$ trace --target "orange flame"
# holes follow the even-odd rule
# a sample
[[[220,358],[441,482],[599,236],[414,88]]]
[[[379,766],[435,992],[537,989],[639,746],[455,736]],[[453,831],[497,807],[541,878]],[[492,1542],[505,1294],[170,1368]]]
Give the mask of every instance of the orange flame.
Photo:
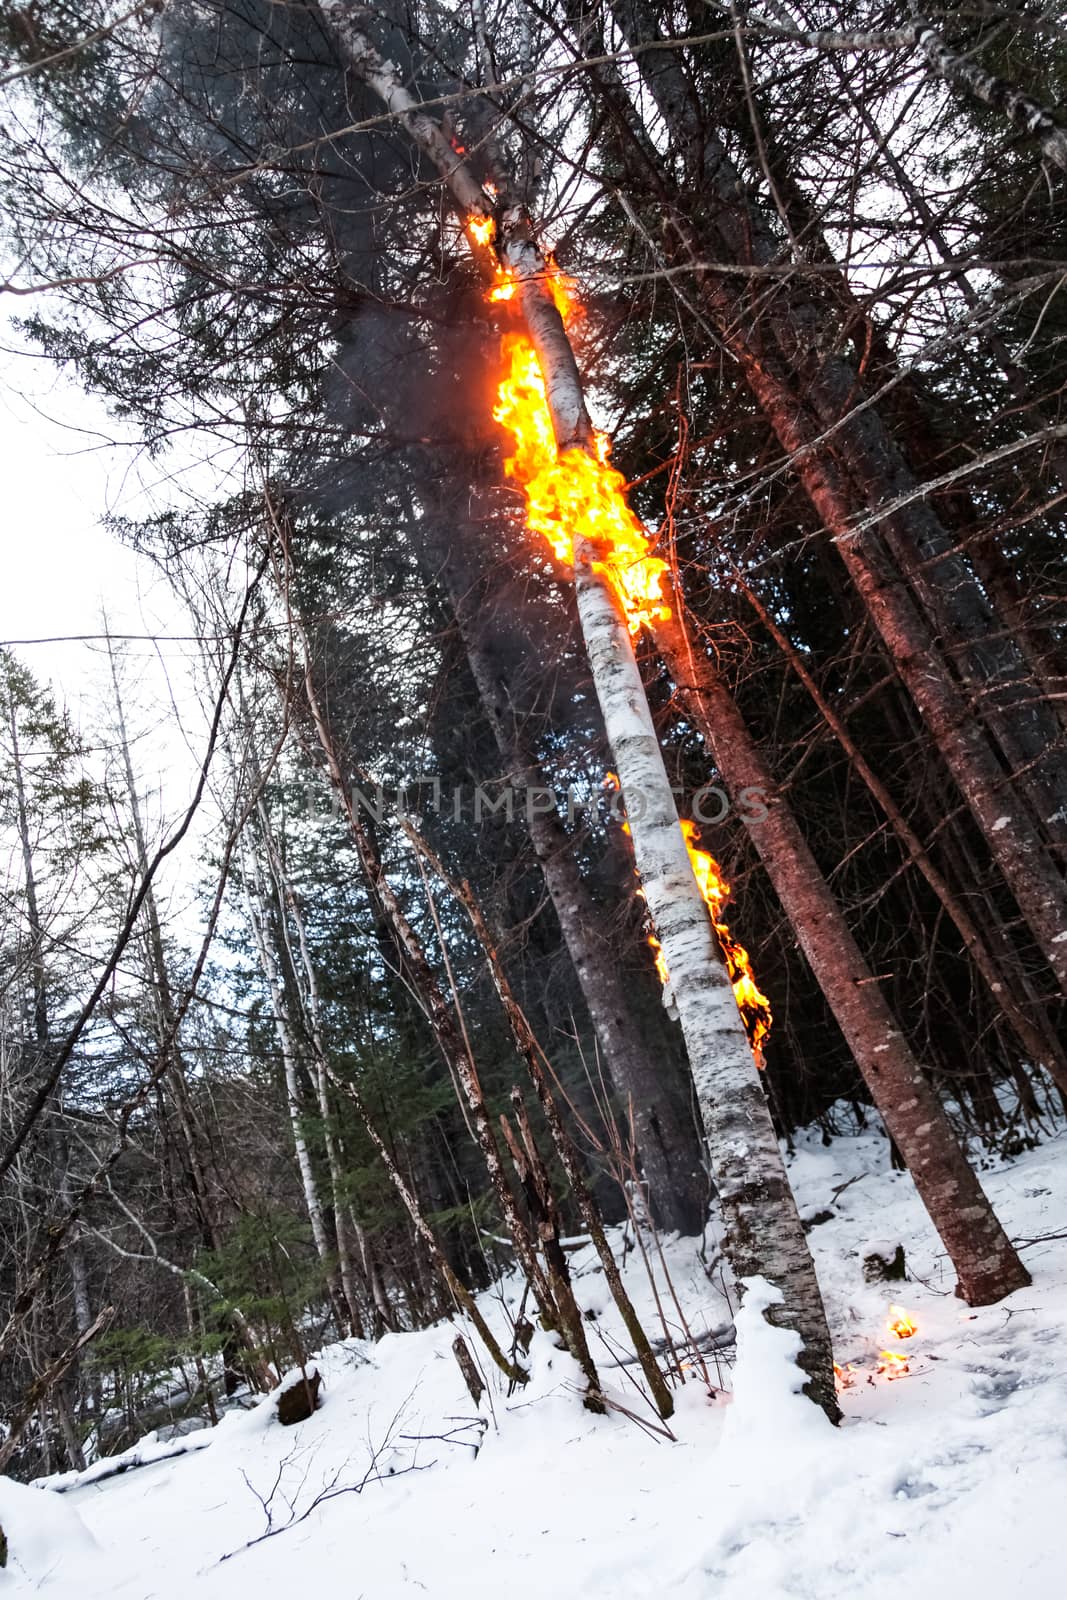
[[[495,220],[490,216],[471,215],[467,219],[467,228],[477,244],[486,248],[490,246],[495,234]]]
[[[559,268],[550,255],[546,262],[545,280],[557,308],[562,318],[572,321],[585,313],[578,299],[576,282]],[[488,291],[489,302],[498,303],[511,301],[518,292],[519,284],[497,258],[493,262],[494,282]],[[466,217],[466,228],[477,246],[488,249],[492,248],[496,239],[496,222],[492,216],[473,214]],[[497,191],[490,182],[482,185],[488,195],[495,196]]]
[[[558,451],[542,372],[535,350],[526,335],[512,333],[504,339],[503,353],[508,369],[500,383],[494,417],[512,437],[514,453],[505,461],[506,472],[522,486],[526,500],[528,526],[547,540],[558,560],[571,563],[577,546],[588,542],[601,558],[593,564],[611,582],[632,632],[672,614],[662,586],[668,564],[651,554],[647,533],[625,500],[625,478],[609,465],[610,439],[600,431],[594,435],[595,455],[579,448]],[[566,322],[582,314],[575,284],[549,256],[546,265],[546,281],[558,311]],[[494,262],[495,284],[487,291],[490,302],[508,301],[516,295],[519,285],[498,260]],[[467,229],[478,245],[491,248],[497,231],[492,217],[468,216]]]
[[[758,1067],[764,1068],[763,1047],[769,1035],[773,1018],[769,1002],[756,983],[747,951],[731,934],[723,919],[723,908],[730,891],[713,856],[699,847],[697,826],[691,820],[679,819],[693,871],[713,924],[723,955],[737,1005]],[[669,981],[669,971],[660,942],[651,930],[646,936],[661,984],[665,987]],[[607,772],[604,786],[614,790],[621,788],[615,772]],[[623,821],[623,831],[630,836],[629,822]]]
[[[906,1310],[900,1306],[891,1304],[889,1310],[888,1329],[891,1335],[900,1340],[912,1337],[917,1331],[917,1325]]]
[[[644,529],[626,502],[624,477],[607,462],[611,443],[604,434],[596,434],[596,457],[579,448],[558,451],[540,365],[534,348],[524,335],[508,334],[503,345],[508,369],[500,384],[494,417],[512,437],[514,453],[505,461],[505,470],[524,490],[528,526],[546,540],[558,560],[572,563],[576,546],[587,541],[598,555],[593,567],[609,579],[632,632],[671,615],[661,584],[668,564],[649,553],[650,543]]]
[[[910,1357],[906,1352],[886,1349],[878,1353],[878,1363],[873,1374],[867,1373],[866,1382],[874,1386],[876,1376],[883,1376],[888,1382],[910,1375]],[[898,1305],[890,1305],[888,1327],[893,1336],[900,1339],[912,1338],[917,1332],[917,1325],[908,1312]],[[835,1363],[834,1368],[836,1391],[840,1394],[843,1390],[852,1388],[861,1374],[850,1364],[843,1368]]]
[[[650,931],[646,935],[648,944],[653,954],[654,962],[658,978],[662,987],[666,988],[669,982],[669,971],[661,945],[655,934]]]
[[[723,908],[731,891],[714,857],[698,845],[698,830],[694,821],[683,819],[681,823],[691,864],[718,938],[736,1000],[758,1066],[764,1067],[763,1047],[769,1035],[772,1019],[770,1004],[756,982],[747,949],[732,936],[723,918]]]
[[[475,245],[486,250],[493,250],[497,232],[495,219],[489,215],[470,214],[466,219],[466,228]],[[494,256],[492,264],[495,282],[488,292],[488,298],[494,302],[510,300],[516,295],[517,285]],[[492,185],[486,183],[485,190],[493,196],[496,192]]]
[[[561,271],[554,259],[550,256],[547,262],[547,284],[557,309],[564,321],[572,323],[584,316],[584,309],[578,298],[578,286],[576,280]],[[597,434],[599,452],[599,440],[605,436]]]
[[[559,562],[573,563],[576,548],[586,543],[597,553],[593,568],[610,582],[632,634],[672,615],[664,587],[668,564],[653,554],[647,532],[626,501],[624,477],[609,463],[611,441],[605,433],[595,433],[595,455],[581,448],[558,450],[544,377],[534,346],[524,334],[509,333],[503,341],[504,371],[493,416],[512,438],[513,452],[505,461],[506,472],[525,493],[527,526],[545,539]],[[715,927],[734,992],[757,1064],[763,1066],[762,1050],[772,1022],[769,1003],[755,981],[747,951],[731,935],[721,916],[729,890],[712,856],[698,847],[696,825],[683,821],[686,844],[697,881]],[[546,277],[556,305],[565,322],[580,313],[576,286],[549,258]],[[498,263],[490,300],[511,299],[519,286]],[[648,935],[662,985],[670,978],[658,939]],[[474,224],[482,219],[468,218],[468,227],[479,238]]]

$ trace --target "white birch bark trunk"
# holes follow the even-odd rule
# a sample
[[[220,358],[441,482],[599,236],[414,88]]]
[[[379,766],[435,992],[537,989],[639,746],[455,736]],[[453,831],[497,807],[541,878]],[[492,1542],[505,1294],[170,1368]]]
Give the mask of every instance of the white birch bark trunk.
[[[310,667],[311,657],[305,644],[305,687],[309,706],[332,783],[343,806],[362,869],[387,918],[398,947],[408,964],[410,978],[460,1094],[470,1113],[473,1134],[482,1153],[490,1181],[521,1266],[529,1282],[545,1326],[559,1327],[566,1337],[567,1329],[560,1322],[551,1286],[539,1259],[532,1233],[520,1213],[506,1173],[465,1029],[458,1024],[431,967],[421,940],[405,914],[385,873],[375,844],[359,820],[330,729],[317,696]],[[580,1361],[578,1349],[571,1350]]]
[[[831,1342],[816,1277],[754,1062],[707,911],[694,875],[627,628],[611,592],[593,569],[591,551],[574,550],[579,611],[594,679],[622,788],[632,807],[630,823],[638,869],[671,978],[697,1091],[726,1230],[725,1249],[737,1279],[761,1275],[782,1291],[782,1301],[768,1314],[800,1335],[807,1393],[836,1421]],[[510,203],[500,214],[495,248],[520,285],[522,312],[542,370],[558,449],[591,448],[593,432],[573,351],[546,282],[546,263],[524,211]],[[414,141],[437,167],[465,216],[492,214],[486,195],[431,119],[417,110],[394,65],[383,60],[355,25],[353,8],[341,0],[320,0],[320,8],[347,65],[395,111]]]
[[[402,80],[396,64],[382,57],[358,25],[358,19],[366,15],[366,9],[350,0],[319,0],[319,9],[328,32],[332,35],[347,66],[377,95],[438,169],[457,201],[464,215],[490,215],[491,209],[487,196],[462,157],[453,147],[436,122],[422,111]]]
[[[176,1012],[163,935],[163,926],[153,887],[149,887],[144,900],[146,957],[151,978],[159,1048],[167,1057],[166,1078],[185,1150],[190,1192],[202,1236],[207,1247],[217,1250],[221,1244],[217,1216],[201,1151],[202,1140],[189,1090],[187,1073],[176,1025]],[[108,647],[109,665],[113,689],[116,723],[125,774],[138,871],[144,879],[149,869],[148,847],[126,722],[117,662],[109,640]]]
[[[932,73],[1002,115],[1037,140],[1046,158],[1067,171],[1067,133],[1050,107],[1040,104],[1011,82],[984,69],[968,55],[952,48],[932,23],[911,7],[913,22],[899,29],[856,32],[805,29],[783,6],[764,0],[763,8],[775,21],[769,25],[756,15],[747,19],[772,37],[786,38],[820,51],[850,53],[920,49]]]
[[[579,612],[594,680],[627,809],[638,874],[669,972],[673,999],[685,1038],[726,1235],[724,1247],[737,1281],[758,1274],[781,1289],[783,1300],[770,1314],[772,1320],[799,1333],[803,1347],[799,1361],[808,1376],[807,1391],[831,1416],[836,1416],[830,1338],[814,1269],[749,1043],[706,907],[692,869],[658,739],[625,622],[603,580],[593,571],[587,551],[575,552]]]
[[[348,1218],[357,1247],[364,1276],[368,1286],[375,1312],[374,1322],[379,1332],[395,1330],[398,1326],[396,1309],[389,1300],[376,1259],[365,1230],[351,1205],[348,1209]]]
[[[948,83],[963,90],[988,108],[1001,112],[1016,126],[1037,140],[1045,156],[1062,170],[1067,171],[1067,134],[1048,107],[1041,105],[1008,81],[987,71],[968,56],[952,50],[929,21],[916,14],[914,21],[914,41],[922,51],[932,72]]]
[[[671,980],[672,996],[683,1029],[726,1233],[724,1246],[737,1280],[758,1274],[781,1289],[782,1301],[768,1314],[800,1334],[807,1393],[836,1419],[831,1342],[816,1276],[756,1068],[710,918],[694,874],[626,622],[607,583],[595,570],[596,551],[588,546],[574,550],[579,615],[594,682],[628,813],[637,869]],[[530,338],[539,356],[558,448],[590,448],[592,432],[578,371],[564,325],[546,284],[544,260],[520,218],[505,219],[504,255],[513,272],[522,278],[522,305]]]
[[[308,1215],[316,1250],[325,1267],[330,1264],[330,1245],[310,1152],[301,1124],[304,1108],[298,1073],[298,1059],[281,977],[265,928],[264,891],[258,860],[245,853],[246,905],[260,967],[270,995],[273,1022],[283,1065],[288,1110],[296,1157]],[[250,878],[255,887],[254,895],[248,886]]]
[[[340,1284],[333,1283],[334,1296],[352,1335],[362,1336],[354,1269],[343,1217],[343,1189],[336,1137],[331,1123],[326,1073],[326,1056],[321,1020],[317,979],[310,953],[302,910],[278,851],[268,809],[260,795],[256,810],[275,897],[279,926],[289,970],[293,976],[304,1025],[312,1047],[313,1058],[312,1083],[323,1127],[323,1136],[331,1194]],[[319,1213],[327,1249],[318,1253],[325,1264],[329,1253],[329,1230],[320,1200]],[[298,965],[289,934],[290,918],[296,930],[300,957]],[[291,1045],[295,1048],[291,1020],[287,1017]]]
[[[344,1202],[341,1160],[329,1102],[325,1044],[322,1026],[317,978],[308,945],[304,920],[297,898],[290,886],[285,884],[286,899],[296,928],[306,991],[306,1008],[315,1056],[314,1084],[319,1113],[322,1120],[324,1143],[330,1179],[340,1275],[353,1333],[358,1333],[359,1307],[355,1269],[344,1219]]]

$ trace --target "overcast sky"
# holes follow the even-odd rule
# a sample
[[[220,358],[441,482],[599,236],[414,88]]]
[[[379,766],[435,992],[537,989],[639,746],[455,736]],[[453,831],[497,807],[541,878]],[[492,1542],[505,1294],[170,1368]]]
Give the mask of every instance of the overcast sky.
[[[0,327],[0,474],[7,514],[0,596],[0,638],[38,678],[51,683],[59,701],[67,706],[87,743],[97,745],[108,716],[109,677],[103,643],[77,637],[101,634],[101,609],[105,605],[113,635],[152,635],[125,643],[128,722],[149,819],[174,821],[188,804],[205,738],[204,713],[189,670],[197,647],[180,637],[191,632],[189,618],[148,559],[123,546],[103,522],[109,513],[135,514],[174,495],[166,465],[140,463],[135,453],[108,443],[121,431],[100,405],[24,348],[14,329]],[[173,910],[185,922],[196,854],[198,828],[169,878],[170,891],[178,890]]]

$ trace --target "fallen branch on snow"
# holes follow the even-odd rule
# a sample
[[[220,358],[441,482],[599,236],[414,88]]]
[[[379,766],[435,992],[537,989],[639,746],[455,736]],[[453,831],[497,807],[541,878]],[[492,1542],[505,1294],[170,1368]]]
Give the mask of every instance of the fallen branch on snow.
[[[80,1487],[91,1485],[140,1468],[147,1467],[207,1448],[214,1440],[214,1429],[205,1428],[168,1443],[162,1444],[154,1440],[140,1442],[121,1455],[100,1460],[84,1470],[33,1480],[31,1486],[61,1494]]]

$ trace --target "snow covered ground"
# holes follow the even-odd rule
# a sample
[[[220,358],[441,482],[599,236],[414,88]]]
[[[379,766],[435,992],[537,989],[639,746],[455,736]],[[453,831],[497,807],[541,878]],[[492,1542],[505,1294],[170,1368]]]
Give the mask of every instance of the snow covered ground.
[[[533,1382],[509,1399],[497,1384],[475,1409],[451,1354],[452,1326],[323,1351],[324,1403],[312,1419],[288,1429],[273,1421],[270,1401],[186,1442],[191,1452],[97,1483],[81,1481],[62,1494],[0,1480],[0,1517],[12,1549],[0,1596],[134,1600],[291,1600],[336,1593],[353,1600],[430,1595],[436,1600],[544,1600],[544,1596],[742,1600],[862,1600],[879,1597],[1053,1600],[1065,1592],[1060,1520],[1067,1497],[1067,1134],[982,1174],[993,1201],[1034,1275],[1034,1286],[999,1305],[972,1312],[951,1295],[952,1277],[905,1175],[891,1173],[885,1139],[872,1133],[822,1144],[803,1140],[790,1166],[805,1216],[833,1211],[810,1232],[841,1364],[857,1369],[842,1397],[846,1423],[834,1431],[796,1389],[789,1339],[758,1318],[759,1287],[742,1312],[732,1399],[710,1398],[692,1366],[667,1439],[621,1414],[598,1419],[582,1410],[574,1366],[544,1333],[533,1338]],[[655,1422],[624,1369],[606,1370],[620,1337],[601,1274],[582,1254],[579,1294],[609,1389],[634,1414]],[[666,1251],[673,1288],[695,1335],[720,1323],[726,1308],[691,1244],[672,1243]],[[891,1287],[864,1283],[861,1259],[873,1239],[905,1245],[911,1281]],[[627,1279],[654,1337],[654,1300],[638,1257],[628,1256]],[[889,1300],[905,1305],[919,1329],[904,1345],[886,1334]],[[892,1381],[875,1372],[884,1347],[908,1354],[908,1372]],[[673,1298],[660,1267],[657,1284],[665,1316],[677,1327]],[[499,1295],[482,1301],[502,1330]]]

